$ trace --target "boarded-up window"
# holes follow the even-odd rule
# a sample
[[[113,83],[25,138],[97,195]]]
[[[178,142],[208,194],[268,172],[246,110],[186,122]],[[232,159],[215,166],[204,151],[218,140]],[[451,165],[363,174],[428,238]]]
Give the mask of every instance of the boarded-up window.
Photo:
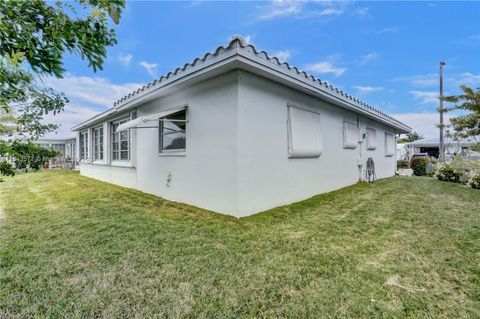
[[[385,155],[386,157],[390,157],[394,155],[394,138],[393,134],[389,133],[385,133]]]
[[[322,152],[321,127],[320,114],[298,108],[289,105],[288,110],[288,124],[289,154],[289,158],[315,158],[320,156]]]
[[[347,149],[354,149],[357,147],[358,141],[358,134],[357,125],[352,123],[346,122],[344,122],[343,133],[343,147]]]
[[[377,141],[376,134],[376,130],[372,128],[367,128],[366,133],[367,131],[367,150],[375,150],[377,147]]]

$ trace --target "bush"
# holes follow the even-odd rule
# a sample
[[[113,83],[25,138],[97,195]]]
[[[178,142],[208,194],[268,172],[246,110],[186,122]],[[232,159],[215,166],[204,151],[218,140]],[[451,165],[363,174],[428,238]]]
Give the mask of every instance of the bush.
[[[453,166],[448,164],[439,164],[436,169],[435,176],[438,180],[445,181],[456,182],[460,182],[461,175],[464,175],[457,172],[456,172]]]
[[[410,168],[409,162],[406,160],[398,160],[397,163],[397,168],[400,169],[406,169]]]
[[[430,176],[434,176],[435,171],[433,163],[429,162],[426,167],[426,175],[432,177]]]
[[[0,176],[2,175],[7,176],[14,176],[15,174],[15,170],[14,166],[10,163],[6,161],[0,161]],[[3,179],[0,177],[0,182],[3,182]]]
[[[476,189],[480,189],[480,171],[472,171],[470,175],[470,177],[468,181],[468,185],[473,188]]]
[[[426,168],[429,161],[427,157],[413,157],[410,162],[410,166],[413,171],[415,175],[420,176],[426,175]]]

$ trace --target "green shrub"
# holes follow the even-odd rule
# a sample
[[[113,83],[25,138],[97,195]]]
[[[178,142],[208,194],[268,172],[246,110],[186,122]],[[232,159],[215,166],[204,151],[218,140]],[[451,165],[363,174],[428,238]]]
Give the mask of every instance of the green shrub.
[[[473,188],[476,189],[480,189],[480,170],[476,171],[472,171],[468,180],[468,185]]]
[[[434,176],[435,171],[433,163],[429,162],[426,166],[426,175],[432,177],[430,176]]]
[[[467,172],[467,173],[473,170],[480,170],[480,161],[478,160],[467,160],[463,158],[460,156],[456,156],[451,163],[454,169],[457,173],[463,172]]]
[[[398,160],[397,163],[397,168],[400,169],[406,169],[410,168],[409,162],[406,160]]]
[[[444,163],[442,164],[437,165],[436,169],[435,176],[438,180],[445,181],[456,182],[460,182],[461,175],[464,175],[455,171],[454,167],[451,165]]]
[[[410,166],[413,171],[415,175],[420,176],[426,175],[426,168],[429,161],[427,157],[413,157],[410,162]]]
[[[0,176],[2,175],[7,176],[14,176],[15,174],[15,170],[14,166],[10,163],[4,160],[2,161],[0,161]],[[3,179],[0,177],[0,182],[3,182]]]

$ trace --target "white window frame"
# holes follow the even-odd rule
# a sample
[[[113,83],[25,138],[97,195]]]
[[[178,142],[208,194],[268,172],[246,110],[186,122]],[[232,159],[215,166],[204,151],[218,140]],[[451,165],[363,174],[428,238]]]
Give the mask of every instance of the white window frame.
[[[187,108],[179,111],[165,116],[160,118],[159,119],[159,131],[158,135],[159,139],[158,147],[158,151],[160,155],[182,155],[186,154],[187,132],[187,126],[188,122],[187,115]],[[163,149],[163,136],[168,134],[163,134],[163,128],[164,122],[169,122],[167,121],[174,122],[185,122],[185,129],[182,131],[185,135],[185,148],[179,149]],[[177,115],[181,113],[185,113],[185,120],[170,120],[167,118]]]
[[[93,159],[94,161],[103,162],[105,158],[104,136],[105,132],[104,131],[103,125],[99,126],[92,129],[92,143]],[[100,132],[101,130],[101,135],[97,136],[97,132]],[[101,155],[101,157],[97,157],[97,155]],[[98,152],[97,149],[97,145],[98,147]]]
[[[132,156],[131,152],[132,148],[131,141],[131,133],[129,129],[122,131],[116,132],[115,125],[119,125],[126,122],[130,121],[132,114],[131,114],[121,117],[110,122],[110,155],[112,164],[119,163],[119,164],[126,163],[130,163]],[[128,149],[126,150],[128,153],[128,159],[121,159],[121,154],[122,150],[120,148],[122,141],[127,141]],[[121,132],[127,132],[127,140],[120,140]],[[114,146],[113,148],[114,143],[118,143],[118,150],[114,151]],[[114,142],[114,135],[118,135],[119,139],[118,141]],[[115,152],[118,152],[118,157],[116,160],[114,157]]]
[[[79,133],[79,157],[80,161],[87,161],[89,158],[89,153],[88,155],[89,147],[89,132],[88,130],[84,130]],[[83,136],[83,140],[82,138]]]

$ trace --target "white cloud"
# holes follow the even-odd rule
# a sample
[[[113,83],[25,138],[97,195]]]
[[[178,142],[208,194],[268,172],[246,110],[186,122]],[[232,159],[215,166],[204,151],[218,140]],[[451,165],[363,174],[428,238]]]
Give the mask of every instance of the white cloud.
[[[414,96],[415,99],[419,100],[420,103],[425,104],[433,104],[437,105],[439,101],[439,94],[438,92],[428,91],[410,91],[410,94]]]
[[[238,35],[234,35],[230,37],[228,41],[230,41],[234,39],[236,37],[241,37],[246,43],[247,44],[252,44],[252,36],[250,35],[242,35],[236,34]]]
[[[389,33],[398,32],[399,30],[399,28],[397,27],[386,27],[388,28],[384,28],[378,31],[378,33],[382,34],[383,33]]]
[[[149,63],[145,61],[142,61],[138,64],[141,66],[146,70],[151,77],[156,78],[157,76],[157,72],[156,70],[158,66],[158,64],[154,63]]]
[[[472,86],[480,85],[480,75],[470,74],[472,73],[467,72],[460,74],[460,79],[458,82],[458,84],[463,84],[467,85]]]
[[[355,85],[357,86],[352,86],[361,93],[370,93],[383,91],[384,89],[383,87],[379,87],[365,86]]]
[[[335,8],[328,8],[321,10],[318,14],[322,16],[335,15],[339,15],[343,14],[343,10]]]
[[[72,127],[98,114],[102,111],[91,107],[86,106],[82,106],[75,103],[70,103],[65,107],[64,111],[59,113],[55,115],[49,113],[44,119],[44,123],[51,123],[55,124],[60,125],[60,128],[55,132],[50,133],[45,136],[45,138],[66,138],[76,136],[71,130]]]
[[[410,79],[410,83],[416,86],[424,87],[438,85],[439,83],[439,75],[437,74],[429,74],[425,75],[418,75]]]
[[[371,52],[365,55],[361,56],[360,60],[360,64],[366,64],[373,60],[377,59],[380,55],[377,53],[375,52]]]
[[[282,17],[312,18],[320,16],[329,16],[342,15],[345,11],[345,7],[349,5],[352,1],[310,1],[288,0],[275,0],[264,6],[260,6],[260,12],[259,19],[264,20],[269,20]]]
[[[363,18],[367,18],[368,19],[372,18],[371,13],[370,15],[369,8],[367,7],[363,7],[355,10],[355,14]]]
[[[479,42],[480,40],[480,34],[474,34],[469,36],[468,36],[467,40],[474,42]]]
[[[281,62],[285,62],[289,60],[292,55],[291,51],[287,50],[282,50],[275,52],[271,55],[278,58]]]
[[[480,85],[480,75],[473,74],[469,72],[465,72],[460,74],[448,74],[444,76],[444,87],[457,88],[459,85],[464,84],[471,86],[475,86]],[[430,73],[430,74],[407,76],[403,76],[394,78],[393,81],[400,81],[405,82],[417,87],[439,87],[439,73]]]
[[[332,74],[336,77],[337,77],[343,74],[347,69],[348,68],[342,67],[337,67],[326,61],[321,61],[323,62],[320,62],[308,65],[304,68],[308,71],[320,74]]]
[[[48,86],[65,93],[68,98],[72,99],[76,99],[84,103],[90,103],[107,107],[111,107],[116,100],[139,88],[142,84],[134,83],[130,83],[116,84],[103,77],[76,76],[71,74],[67,74],[61,79],[50,77],[45,79],[45,84]]]
[[[259,18],[265,20],[286,16],[295,15],[299,14],[302,10],[306,2],[297,1],[281,0],[276,0],[266,7],[263,14],[261,14]]]
[[[124,54],[126,55],[119,55],[117,58],[118,62],[123,65],[125,66],[129,66],[133,58],[133,55],[129,54]]]
[[[56,115],[50,114],[45,117],[45,122],[61,125],[56,134],[50,133],[47,137],[66,138],[74,135],[70,130],[71,127],[86,120],[100,112],[104,111],[113,106],[113,102],[139,88],[142,84],[134,83],[130,83],[116,84],[105,78],[99,77],[77,76],[67,73],[64,78],[60,79],[52,77],[44,78],[42,82],[46,86],[55,88],[55,90],[64,92],[70,101],[63,111]]]
[[[408,113],[392,114],[393,117],[397,119],[411,127],[415,131],[419,132],[426,138],[433,138],[439,136],[439,130],[437,126],[439,122],[439,113],[430,112],[428,113]],[[447,112],[444,115],[444,124],[449,125],[451,116]]]
[[[393,81],[399,81],[406,82],[417,87],[423,87],[438,86],[439,80],[439,75],[437,74],[432,73],[428,74],[420,75],[406,76],[402,76],[394,78]]]

